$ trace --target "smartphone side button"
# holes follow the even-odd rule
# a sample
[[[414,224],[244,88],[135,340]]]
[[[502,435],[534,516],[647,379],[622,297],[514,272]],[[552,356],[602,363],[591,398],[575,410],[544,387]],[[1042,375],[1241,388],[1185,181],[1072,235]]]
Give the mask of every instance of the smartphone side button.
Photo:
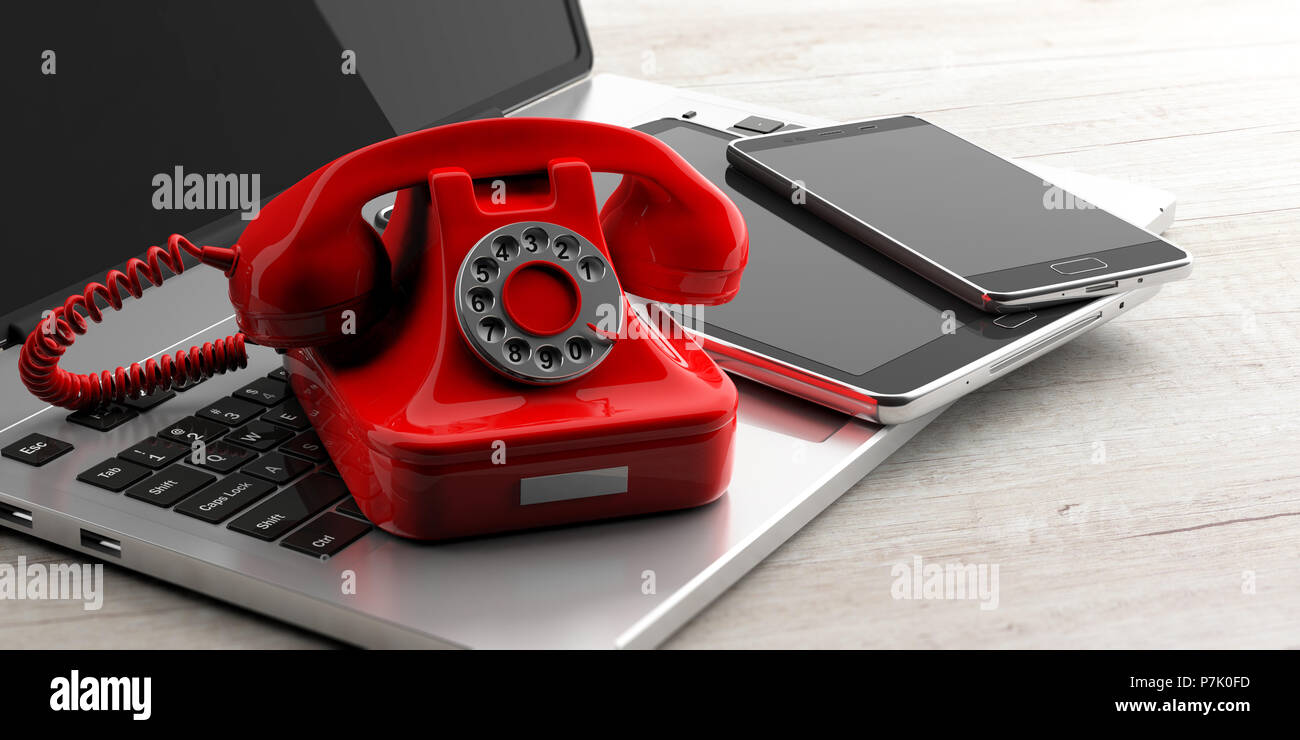
[[[1050,265],[1051,269],[1063,275],[1072,275],[1102,269],[1108,267],[1106,263],[1098,259],[1089,257],[1085,258],[1067,261]]]
[[[998,326],[1007,329],[1015,329],[1031,321],[1036,318],[1036,314],[1032,312],[1019,312],[1001,316],[992,323]]]

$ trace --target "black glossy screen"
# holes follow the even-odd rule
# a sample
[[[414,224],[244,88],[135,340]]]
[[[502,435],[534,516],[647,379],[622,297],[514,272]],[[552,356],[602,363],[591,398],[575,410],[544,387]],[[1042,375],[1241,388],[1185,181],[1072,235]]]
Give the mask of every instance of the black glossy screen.
[[[158,175],[257,174],[261,199],[268,198],[335,157],[378,140],[479,112],[493,98],[515,105],[574,75],[584,42],[565,2],[558,0],[381,0],[377,1],[229,0],[222,2],[50,2],[9,4],[0,30],[5,138],[5,214],[0,231],[8,273],[23,278],[9,281],[0,304],[0,316],[164,242],[172,232],[184,233],[243,209],[206,201],[201,209],[155,208]]]
[[[746,152],[787,179],[801,181],[807,190],[956,274],[965,277],[1150,242],[1151,235],[988,152],[940,128],[911,118],[887,119],[866,132],[847,126],[827,134],[792,132],[787,144],[769,139],[760,147],[747,148]]]

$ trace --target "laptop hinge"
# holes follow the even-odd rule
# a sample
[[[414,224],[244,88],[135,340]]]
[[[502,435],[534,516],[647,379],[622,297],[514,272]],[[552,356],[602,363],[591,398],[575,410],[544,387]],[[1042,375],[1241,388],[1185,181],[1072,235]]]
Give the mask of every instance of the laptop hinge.
[[[462,120],[466,121],[505,117],[505,113],[500,107],[488,107],[479,112],[467,116]]]
[[[39,324],[45,310],[39,309],[15,317],[5,328],[4,334],[0,339],[0,349],[5,349],[22,344],[30,333]]]

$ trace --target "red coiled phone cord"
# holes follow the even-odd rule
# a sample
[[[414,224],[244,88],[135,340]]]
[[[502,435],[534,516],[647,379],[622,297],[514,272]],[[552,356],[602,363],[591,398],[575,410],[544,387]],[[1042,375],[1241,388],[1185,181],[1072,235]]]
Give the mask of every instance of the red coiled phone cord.
[[[171,235],[165,248],[151,246],[144,259],[133,258],[125,265],[125,272],[113,270],[107,274],[106,284],[91,282],[81,294],[71,296],[38,324],[21,347],[19,363],[21,378],[28,389],[44,402],[70,409],[85,409],[199,380],[246,366],[247,356],[244,334],[240,333],[156,359],[91,374],[75,374],[60,368],[59,361],[78,335],[85,334],[90,322],[102,322],[103,310],[96,304],[96,297],[102,298],[115,310],[121,309],[125,292],[138,299],[143,291],[142,275],[157,287],[164,281],[163,264],[175,275],[183,273],[182,248],[205,264],[220,268],[229,275],[238,256],[235,249],[195,245],[180,235]]]

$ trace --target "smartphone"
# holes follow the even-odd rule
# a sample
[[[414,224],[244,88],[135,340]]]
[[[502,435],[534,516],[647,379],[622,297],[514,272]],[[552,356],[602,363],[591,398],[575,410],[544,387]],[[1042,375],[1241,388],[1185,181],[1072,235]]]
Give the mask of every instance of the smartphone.
[[[727,145],[727,158],[735,167],[898,263],[973,306],[988,312],[1008,313],[1123,292],[1183,278],[1191,272],[1191,256],[1162,238],[1111,214],[933,124],[911,115],[738,139]]]

